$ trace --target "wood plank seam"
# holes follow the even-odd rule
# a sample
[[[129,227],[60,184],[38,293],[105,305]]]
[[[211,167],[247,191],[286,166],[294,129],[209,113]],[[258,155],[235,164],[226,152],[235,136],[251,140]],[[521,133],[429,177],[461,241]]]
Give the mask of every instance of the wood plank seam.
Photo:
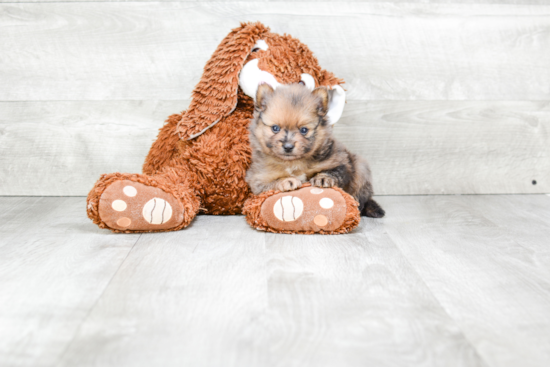
[[[91,314],[96,307],[113,280],[119,272],[138,242],[141,238],[143,234],[139,234],[139,236],[128,252],[124,258],[120,263],[116,271],[112,275],[108,282],[97,298],[93,305],[89,309],[85,317],[81,321],[75,331],[72,338],[66,345],[62,352],[58,356],[56,365],[58,365],[71,346],[78,335],[81,328],[85,323],[88,319]]]
[[[417,269],[392,237],[390,233],[387,234],[390,240],[406,262],[414,272],[417,278],[421,280],[422,283],[432,296],[434,301],[436,301],[441,309],[449,318],[455,322],[456,327],[460,330],[463,337],[467,341],[471,348],[477,352],[477,356],[488,366],[490,366],[488,362],[482,355],[471,339],[467,334],[464,329],[460,324],[448,311],[443,305],[436,295],[425,280],[418,271]],[[357,230],[362,232],[361,233],[367,242],[369,241],[368,237],[363,229],[364,227],[362,226]],[[376,221],[378,220],[367,218],[362,218],[362,220],[367,221]],[[384,219],[381,220],[383,223]]]

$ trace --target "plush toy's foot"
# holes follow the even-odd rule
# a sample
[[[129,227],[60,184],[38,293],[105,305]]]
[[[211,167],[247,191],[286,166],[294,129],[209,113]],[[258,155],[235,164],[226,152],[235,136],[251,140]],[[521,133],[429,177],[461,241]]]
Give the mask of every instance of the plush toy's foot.
[[[151,177],[143,175],[117,174],[103,175],[96,184],[88,196],[88,216],[102,228],[107,228],[117,232],[150,232],[176,230],[185,227],[197,213],[199,204],[198,198],[185,190],[170,183],[162,177]]]
[[[295,233],[310,234],[314,233],[329,234],[347,233],[358,226],[360,219],[360,213],[358,209],[358,204],[353,197],[338,188],[322,188],[312,187],[307,184],[297,191],[283,192],[270,191],[248,199],[243,210],[249,224],[255,228],[261,230],[279,233]]]
[[[164,230],[176,227],[183,222],[183,206],[171,195],[156,187],[146,185],[128,180],[121,180],[113,183],[107,187],[101,196],[99,203],[99,214],[104,223],[110,228],[120,230]]]

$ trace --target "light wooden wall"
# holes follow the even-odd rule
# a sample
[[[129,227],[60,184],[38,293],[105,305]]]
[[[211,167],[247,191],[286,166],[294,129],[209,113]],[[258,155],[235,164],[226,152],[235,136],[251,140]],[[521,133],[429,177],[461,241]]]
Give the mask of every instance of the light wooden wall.
[[[199,79],[204,65],[222,38],[241,21],[262,21],[274,31],[298,37],[314,51],[322,66],[346,80],[348,102],[343,118],[335,128],[336,134],[352,149],[371,160],[377,194],[550,193],[550,1],[491,0],[477,1],[441,1],[407,2],[237,2],[28,2],[0,1],[0,195],[85,195],[102,172],[139,172],[144,158],[166,116],[185,109],[192,89]]]

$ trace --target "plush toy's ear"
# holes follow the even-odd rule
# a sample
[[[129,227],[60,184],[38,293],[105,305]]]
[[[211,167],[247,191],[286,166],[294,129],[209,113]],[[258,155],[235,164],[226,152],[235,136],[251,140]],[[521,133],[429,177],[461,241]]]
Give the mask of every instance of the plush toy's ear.
[[[345,104],[345,96],[346,92],[341,86],[344,82],[343,80],[335,77],[333,73],[323,70],[319,79],[319,85],[329,88],[329,103],[327,115],[327,119],[331,125],[335,124],[340,118],[343,112]]]
[[[334,85],[329,92],[329,102],[327,116],[328,120],[331,125],[335,124],[340,118],[343,112],[345,104],[345,92],[343,88],[339,85]]]
[[[228,115],[235,109],[237,102],[239,75],[244,63],[255,44],[265,33],[269,32],[269,28],[259,23],[241,23],[240,27],[232,30],[219,45],[210,59],[206,64],[200,81],[195,88],[192,94],[192,100],[187,110],[178,124],[177,131],[181,140],[187,140],[195,138],[214,125],[222,118]]]
[[[319,100],[318,112],[319,116],[324,116],[327,114],[329,106],[329,94],[328,90],[324,87],[318,87],[312,91],[312,94],[318,98]]]

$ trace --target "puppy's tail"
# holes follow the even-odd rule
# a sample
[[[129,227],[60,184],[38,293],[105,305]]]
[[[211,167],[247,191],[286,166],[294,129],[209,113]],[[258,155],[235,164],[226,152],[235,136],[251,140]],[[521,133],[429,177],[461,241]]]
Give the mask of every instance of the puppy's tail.
[[[375,218],[381,218],[385,216],[385,212],[379,204],[371,198],[365,204],[365,205],[361,211],[361,216],[365,216]]]

